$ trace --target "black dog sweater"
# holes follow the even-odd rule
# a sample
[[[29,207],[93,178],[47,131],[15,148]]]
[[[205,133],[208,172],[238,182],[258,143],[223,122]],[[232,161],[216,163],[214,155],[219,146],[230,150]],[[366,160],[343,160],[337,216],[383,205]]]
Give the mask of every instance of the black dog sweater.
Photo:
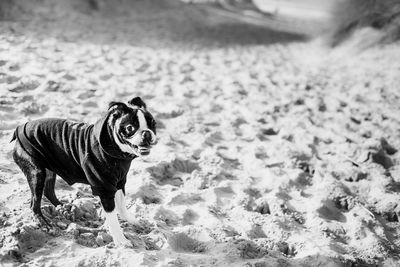
[[[112,128],[107,124],[109,113],[100,120],[94,124],[90,125],[83,123],[78,123],[62,119],[41,119],[28,122],[23,125],[17,127],[14,134],[23,148],[41,167],[46,168],[56,173],[70,185],[77,183],[89,184],[94,195],[98,195],[102,198],[113,198],[117,190],[124,189],[127,174],[132,160],[135,156],[121,151],[113,141],[112,136]]]

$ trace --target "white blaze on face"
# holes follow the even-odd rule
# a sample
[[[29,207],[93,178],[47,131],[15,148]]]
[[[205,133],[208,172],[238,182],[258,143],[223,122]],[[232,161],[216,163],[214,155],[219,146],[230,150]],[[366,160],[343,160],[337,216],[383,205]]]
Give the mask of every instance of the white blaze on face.
[[[136,133],[131,137],[125,140],[134,145],[139,146],[140,143],[142,143],[142,133],[144,130],[148,130],[148,126],[144,115],[142,110],[138,109],[137,112],[137,116],[139,127],[139,129],[136,129]]]
[[[131,138],[127,139],[128,142],[134,145],[139,146],[140,143],[142,143],[142,137],[143,131],[149,131],[151,135],[151,139],[153,144],[156,139],[156,137],[154,133],[151,129],[149,129],[144,113],[142,110],[138,109],[137,112],[137,116],[139,124],[139,128],[136,132]]]
[[[149,131],[151,135],[151,143],[153,144],[155,143],[157,138],[156,137],[155,133],[148,127],[147,121],[144,114],[142,110],[138,110],[138,114],[139,124],[141,128],[141,129]],[[143,124],[143,129],[142,127]]]
[[[137,115],[140,127],[140,129],[148,130],[148,127],[147,122],[145,118],[144,114],[142,110],[138,110]]]

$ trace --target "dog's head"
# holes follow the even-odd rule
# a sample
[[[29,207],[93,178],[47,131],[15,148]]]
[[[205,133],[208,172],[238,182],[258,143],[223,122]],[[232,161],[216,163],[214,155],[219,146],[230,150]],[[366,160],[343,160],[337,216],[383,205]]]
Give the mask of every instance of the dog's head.
[[[143,156],[148,155],[152,146],[157,143],[156,130],[156,123],[152,115],[147,109],[146,105],[140,97],[135,97],[126,104],[121,102],[110,102],[109,109],[110,114],[108,122],[110,127],[115,144],[117,145],[122,152],[132,154],[130,155]]]

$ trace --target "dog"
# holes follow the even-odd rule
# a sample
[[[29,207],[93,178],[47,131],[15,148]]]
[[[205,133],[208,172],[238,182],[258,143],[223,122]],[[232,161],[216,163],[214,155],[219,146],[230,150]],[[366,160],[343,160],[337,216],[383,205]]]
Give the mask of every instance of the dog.
[[[70,185],[77,183],[89,184],[93,194],[99,196],[103,208],[105,212],[105,222],[116,245],[130,246],[130,242],[124,236],[118,220],[117,214],[129,223],[136,224],[136,219],[128,211],[125,204],[125,184],[131,161],[137,157],[149,155],[152,146],[157,143],[156,128],[156,123],[152,115],[147,109],[146,105],[140,97],[135,97],[126,103],[120,102],[111,102],[106,114],[94,124],[79,123],[63,119],[41,119],[30,121],[16,128],[11,141],[15,141],[15,146],[13,152],[13,158],[26,177],[32,194],[31,199],[31,208],[35,216],[41,224],[50,225],[41,211],[41,201],[43,193],[50,202],[55,206],[63,204],[57,199],[55,192],[56,175],[60,176]]]

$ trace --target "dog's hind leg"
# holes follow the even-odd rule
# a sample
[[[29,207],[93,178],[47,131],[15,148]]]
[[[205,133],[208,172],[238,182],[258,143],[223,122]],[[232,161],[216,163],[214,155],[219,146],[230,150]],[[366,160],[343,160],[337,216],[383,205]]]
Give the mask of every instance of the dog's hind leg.
[[[27,154],[17,141],[14,149],[13,156],[14,160],[26,176],[32,194],[31,199],[31,208],[33,212],[38,219],[40,223],[49,226],[51,226],[47,220],[43,215],[41,211],[41,201],[45,182],[46,176],[46,169],[36,160]]]
[[[44,187],[44,194],[47,199],[55,206],[62,205],[62,204],[58,199],[56,196],[55,191],[56,174],[48,169],[46,169],[46,175]]]

